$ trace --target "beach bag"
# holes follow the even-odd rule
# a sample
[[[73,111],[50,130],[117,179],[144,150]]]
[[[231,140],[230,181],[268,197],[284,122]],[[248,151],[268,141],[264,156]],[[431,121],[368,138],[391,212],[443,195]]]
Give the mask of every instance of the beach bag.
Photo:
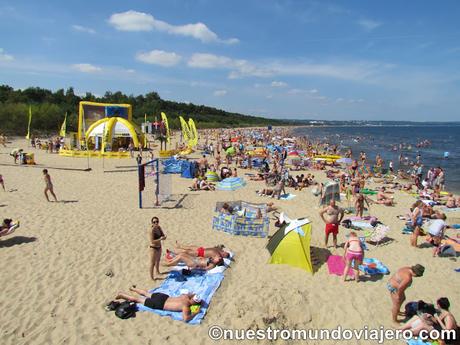
[[[134,302],[124,301],[126,302],[123,302],[116,308],[115,313],[116,316],[122,319],[127,319],[135,316],[137,309],[136,303]]]

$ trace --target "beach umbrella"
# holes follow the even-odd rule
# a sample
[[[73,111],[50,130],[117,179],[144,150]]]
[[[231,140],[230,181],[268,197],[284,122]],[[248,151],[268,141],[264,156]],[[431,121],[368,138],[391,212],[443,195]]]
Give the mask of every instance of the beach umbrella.
[[[208,181],[213,182],[217,182],[219,181],[219,177],[217,173],[213,171],[207,171],[205,175]]]
[[[342,164],[340,163],[348,164],[352,164],[352,159],[350,158],[341,158],[337,160],[336,159],[336,163]]]
[[[299,153],[296,151],[292,151],[288,153],[288,156],[299,156]]]
[[[243,188],[246,184],[245,180],[239,177],[229,177],[217,183],[216,187],[218,190],[233,191]]]

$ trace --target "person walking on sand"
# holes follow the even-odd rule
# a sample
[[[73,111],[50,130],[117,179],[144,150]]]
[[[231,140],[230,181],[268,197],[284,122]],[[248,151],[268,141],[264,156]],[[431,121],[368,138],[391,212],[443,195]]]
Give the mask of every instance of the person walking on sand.
[[[6,191],[4,183],[3,177],[0,173],[0,184],[2,187],[4,192],[5,191]]]
[[[161,241],[166,240],[166,236],[163,231],[159,223],[159,218],[154,216],[151,220],[151,228],[149,232],[150,248],[151,256],[149,273],[152,280],[156,280],[154,273],[155,270],[157,275],[163,274],[159,271],[160,262],[162,251]]]
[[[53,183],[52,185],[50,174],[49,176],[48,171],[47,169],[43,169],[43,173],[45,182],[45,188],[44,193],[46,198],[48,202],[50,201],[48,195],[48,191],[49,191],[51,195],[52,195],[56,202],[58,201],[53,189]]]
[[[398,323],[398,315],[402,316],[405,313],[401,313],[400,309],[402,305],[406,298],[405,293],[406,289],[411,286],[414,277],[420,277],[424,275],[425,267],[419,264],[415,265],[410,267],[402,267],[391,277],[386,286],[390,293],[390,296],[392,300],[392,318],[393,322]]]
[[[337,236],[339,228],[339,225],[342,220],[344,216],[344,210],[338,206],[336,204],[334,199],[331,199],[329,205],[323,208],[320,212],[320,216],[326,225],[325,228],[325,245],[327,249],[329,235],[332,234],[333,236],[333,240],[334,248],[337,248]]]

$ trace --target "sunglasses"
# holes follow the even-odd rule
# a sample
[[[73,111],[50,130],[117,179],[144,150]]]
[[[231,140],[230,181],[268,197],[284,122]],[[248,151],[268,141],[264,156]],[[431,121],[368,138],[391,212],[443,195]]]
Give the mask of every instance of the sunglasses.
[[[159,221],[153,221],[153,224],[155,224],[159,223]]]

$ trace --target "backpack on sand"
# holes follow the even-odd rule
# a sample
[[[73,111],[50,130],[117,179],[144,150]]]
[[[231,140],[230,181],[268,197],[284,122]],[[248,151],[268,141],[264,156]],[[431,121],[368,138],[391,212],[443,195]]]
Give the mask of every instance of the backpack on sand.
[[[115,313],[116,316],[122,319],[127,319],[135,316],[137,309],[136,303],[134,302],[124,301],[126,302],[123,302],[116,308]]]

